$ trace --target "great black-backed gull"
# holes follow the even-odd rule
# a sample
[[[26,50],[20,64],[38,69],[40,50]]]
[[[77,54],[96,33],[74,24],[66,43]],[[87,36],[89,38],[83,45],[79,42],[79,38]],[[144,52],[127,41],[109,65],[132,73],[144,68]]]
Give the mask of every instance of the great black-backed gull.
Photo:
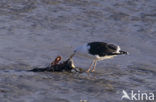
[[[123,52],[120,48],[120,46],[112,44],[110,44],[103,42],[90,42],[88,43],[87,43],[75,49],[73,54],[69,57],[71,58],[75,55],[79,55],[87,57],[93,60],[88,70],[87,71],[87,72],[91,72],[90,71],[93,65],[92,73],[93,72],[95,71],[96,63],[96,62],[101,60],[108,59],[112,58],[118,55],[128,54],[128,52],[124,51]]]

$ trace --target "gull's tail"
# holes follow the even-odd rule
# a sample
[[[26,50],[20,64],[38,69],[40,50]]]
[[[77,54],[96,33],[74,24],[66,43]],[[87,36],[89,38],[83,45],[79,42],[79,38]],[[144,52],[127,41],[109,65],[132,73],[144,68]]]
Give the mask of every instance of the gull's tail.
[[[125,51],[120,50],[120,52],[119,50],[120,54],[123,54],[128,55],[129,53]]]
[[[119,53],[114,53],[111,55],[128,55],[129,53],[125,51],[120,50]]]

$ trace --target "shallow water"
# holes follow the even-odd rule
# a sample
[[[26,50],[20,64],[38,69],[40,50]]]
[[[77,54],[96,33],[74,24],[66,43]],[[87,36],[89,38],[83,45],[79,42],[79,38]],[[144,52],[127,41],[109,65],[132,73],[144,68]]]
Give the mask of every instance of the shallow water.
[[[111,0],[54,0],[1,0],[0,3],[0,102],[44,102],[42,101],[51,102],[80,102],[80,100],[88,100],[88,102],[121,102],[122,90],[129,92],[132,90],[137,91],[139,90],[143,92],[151,92],[156,93],[156,59],[156,47],[155,49],[156,41],[156,0],[117,0],[119,1]],[[71,54],[74,48],[90,41],[104,41],[120,45],[122,49],[128,51],[131,55],[117,57],[111,60],[107,60],[98,62],[95,73],[86,74],[86,73],[50,73],[35,73],[25,71],[37,67],[42,67],[46,66],[58,55],[63,56],[64,60]],[[92,61],[78,57],[74,58],[76,66],[87,69]],[[123,100],[123,102],[128,102],[128,100]]]

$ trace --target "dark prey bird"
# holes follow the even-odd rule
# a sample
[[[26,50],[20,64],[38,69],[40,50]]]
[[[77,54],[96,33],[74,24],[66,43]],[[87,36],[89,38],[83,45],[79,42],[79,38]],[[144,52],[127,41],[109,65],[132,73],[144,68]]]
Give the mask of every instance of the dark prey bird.
[[[93,65],[92,73],[93,72],[95,71],[96,63],[96,62],[101,60],[108,59],[112,58],[118,55],[128,54],[128,52],[124,51],[123,52],[120,48],[120,46],[112,44],[110,44],[103,42],[90,42],[88,43],[87,43],[75,49],[73,54],[69,57],[71,58],[75,55],[78,55],[87,57],[93,60],[93,61],[90,66],[88,70],[87,71],[87,72],[91,72],[90,71]]]

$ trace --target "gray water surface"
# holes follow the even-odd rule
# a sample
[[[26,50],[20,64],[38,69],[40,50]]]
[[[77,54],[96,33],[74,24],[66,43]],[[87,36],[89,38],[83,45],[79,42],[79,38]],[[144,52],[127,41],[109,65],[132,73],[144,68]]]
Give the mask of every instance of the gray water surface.
[[[127,100],[121,100],[122,90],[129,92],[132,90],[137,91],[139,90],[143,92],[151,92],[156,93],[156,47],[156,0],[1,0],[0,3],[0,102],[80,102],[80,100],[88,100],[88,102],[130,102]],[[122,49],[128,51],[131,55],[117,57],[111,60],[106,60],[98,62],[95,73],[85,74],[87,73],[52,73],[48,72],[38,73],[24,71],[37,67],[43,67],[50,63],[58,55],[62,55],[64,61],[72,52],[74,48],[90,41],[103,41],[120,45]],[[90,66],[91,60],[75,57],[74,60],[76,66],[86,69]],[[145,100],[140,102],[146,102]]]

